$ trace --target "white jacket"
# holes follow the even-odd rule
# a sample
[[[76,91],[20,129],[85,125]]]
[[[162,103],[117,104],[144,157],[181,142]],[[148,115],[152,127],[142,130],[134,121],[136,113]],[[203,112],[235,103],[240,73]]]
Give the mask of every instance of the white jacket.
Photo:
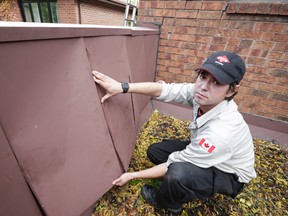
[[[257,176],[254,167],[254,149],[252,137],[248,126],[239,112],[236,104],[233,100],[229,101],[225,100],[203,115],[196,119],[197,113],[199,106],[194,100],[194,84],[170,84],[162,83],[162,93],[157,99],[167,102],[177,102],[179,103],[193,106],[194,121],[190,124],[191,134],[191,142],[184,150],[172,153],[169,157],[167,162],[167,166],[174,162],[190,162],[200,167],[205,168],[213,166],[224,172],[236,174],[239,178],[239,182],[246,183]]]

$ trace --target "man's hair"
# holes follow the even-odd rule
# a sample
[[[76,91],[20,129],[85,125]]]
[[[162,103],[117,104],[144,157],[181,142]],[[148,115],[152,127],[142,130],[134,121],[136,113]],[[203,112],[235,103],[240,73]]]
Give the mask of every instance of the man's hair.
[[[236,82],[234,82],[230,84],[229,85],[228,93],[230,91],[235,91],[235,93],[229,97],[224,97],[226,98],[224,99],[229,101],[233,99],[238,92],[234,90],[237,88],[235,87],[239,84]]]

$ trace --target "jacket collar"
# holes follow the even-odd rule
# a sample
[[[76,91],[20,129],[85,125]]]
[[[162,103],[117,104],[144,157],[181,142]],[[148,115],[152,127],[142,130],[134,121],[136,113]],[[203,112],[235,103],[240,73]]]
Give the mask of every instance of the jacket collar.
[[[230,101],[224,100],[223,101],[213,108],[206,113],[202,115],[195,120],[196,123],[198,128],[202,127],[206,122],[215,117],[226,110],[228,110],[231,106],[237,109],[237,106],[233,99]],[[198,105],[195,101],[194,106],[194,113],[195,119],[199,108],[199,103]]]

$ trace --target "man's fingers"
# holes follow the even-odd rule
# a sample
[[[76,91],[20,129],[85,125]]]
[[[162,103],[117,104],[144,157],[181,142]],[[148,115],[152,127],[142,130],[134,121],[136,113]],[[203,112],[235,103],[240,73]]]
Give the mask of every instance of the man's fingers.
[[[117,185],[120,181],[119,177],[118,179],[114,180],[112,183],[113,185]]]
[[[92,71],[92,74],[95,76],[99,75],[101,73],[97,71]]]
[[[94,83],[98,84],[103,87],[106,91],[106,95],[104,95],[101,99],[101,103],[105,103],[103,102],[110,97],[115,95],[121,93],[121,84],[108,76],[97,71],[92,71]]]
[[[107,94],[103,96],[101,100],[101,103],[105,103],[103,102],[111,96],[110,94],[109,94]]]
[[[101,85],[102,86],[106,85],[104,84],[106,83],[102,80],[97,77],[99,76],[93,76],[93,78],[96,83]]]
[[[97,79],[101,79],[101,76],[104,75],[99,72],[97,71],[92,71],[92,73],[94,80]]]
[[[92,71],[93,76],[97,78],[98,79],[102,80],[106,77],[105,76],[104,74],[97,71]]]

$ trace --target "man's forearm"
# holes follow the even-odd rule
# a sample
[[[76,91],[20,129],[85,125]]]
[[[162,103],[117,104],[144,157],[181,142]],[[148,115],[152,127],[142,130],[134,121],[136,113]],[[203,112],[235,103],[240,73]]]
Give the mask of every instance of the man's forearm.
[[[167,171],[168,169],[166,163],[163,163],[148,169],[136,172],[133,173],[135,179],[136,178],[156,178],[163,177]]]
[[[162,85],[161,83],[153,82],[143,82],[141,83],[129,83],[129,88],[128,92],[131,93],[143,94],[146,95],[152,96],[159,97],[162,91]]]

